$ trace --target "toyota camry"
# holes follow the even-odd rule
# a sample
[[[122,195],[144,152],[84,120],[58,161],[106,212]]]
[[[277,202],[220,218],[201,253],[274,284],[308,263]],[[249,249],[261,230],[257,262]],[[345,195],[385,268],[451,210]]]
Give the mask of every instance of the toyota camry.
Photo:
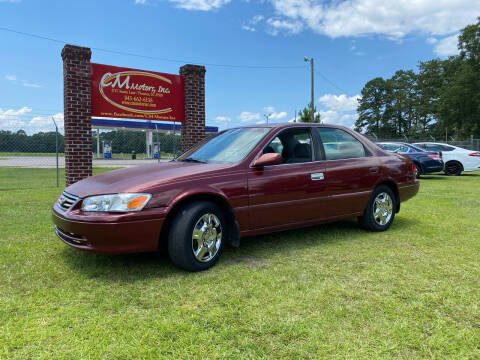
[[[376,232],[388,230],[400,208],[400,204],[411,198],[418,192],[419,184],[415,176],[415,166],[409,158],[383,150],[361,135],[345,127],[321,124],[290,123],[286,124],[232,128],[207,139],[170,162],[120,169],[84,179],[66,188],[53,206],[52,215],[56,234],[63,242],[77,249],[108,253],[125,253],[154,251],[164,244],[167,248],[171,259],[177,266],[190,271],[204,270],[212,266],[219,258],[225,245],[239,246],[241,237],[308,226],[348,218],[357,218],[363,228]]]

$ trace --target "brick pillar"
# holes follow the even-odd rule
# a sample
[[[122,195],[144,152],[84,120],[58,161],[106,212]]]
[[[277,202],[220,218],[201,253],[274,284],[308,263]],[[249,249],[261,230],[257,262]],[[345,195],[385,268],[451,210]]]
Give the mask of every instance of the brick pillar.
[[[90,67],[91,50],[88,48],[69,45],[65,45],[61,53],[63,61],[64,103],[64,122],[65,166],[65,171],[66,185],[68,186],[80,180],[92,175],[92,159],[91,118]]]
[[[182,123],[181,140],[182,151],[184,151],[191,147],[200,141],[205,137],[205,74],[206,70],[204,66],[200,66],[187,64],[180,68],[180,75],[184,77],[184,91],[185,111],[184,122]]]

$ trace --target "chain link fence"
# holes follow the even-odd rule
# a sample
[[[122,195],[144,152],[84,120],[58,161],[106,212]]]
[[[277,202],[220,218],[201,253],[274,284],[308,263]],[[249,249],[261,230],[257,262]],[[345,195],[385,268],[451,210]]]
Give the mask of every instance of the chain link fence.
[[[178,155],[181,150],[180,133],[163,133],[159,131],[114,129],[92,129],[92,152],[93,166],[105,167],[132,166],[148,163],[154,163],[160,161],[169,161]],[[57,168],[57,163],[60,168],[65,167],[64,154],[64,137],[62,133],[58,132],[54,123],[52,122],[50,131],[39,132],[34,134],[29,134],[24,130],[4,128],[0,129],[0,167]]]

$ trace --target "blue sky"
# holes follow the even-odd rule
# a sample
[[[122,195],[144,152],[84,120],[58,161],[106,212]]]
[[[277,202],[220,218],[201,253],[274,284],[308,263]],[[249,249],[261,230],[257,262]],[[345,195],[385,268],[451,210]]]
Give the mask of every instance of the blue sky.
[[[35,34],[85,46],[126,52],[176,60],[170,61],[128,56],[93,50],[92,62],[178,74],[178,67],[185,63],[257,66],[293,66],[297,68],[278,68],[270,69],[206,65],[206,108],[207,124],[223,128],[262,122],[267,112],[275,123],[292,120],[295,112],[308,104],[310,93],[309,70],[302,56],[314,57],[315,61],[315,101],[324,121],[351,126],[355,120],[356,99],[366,81],[378,76],[389,77],[398,69],[415,68],[419,61],[456,54],[456,36],[461,28],[475,21],[480,14],[480,1],[476,0],[334,0],[134,0],[78,1],[0,0],[0,27]],[[0,29],[0,130],[24,128],[29,132],[51,130],[50,119],[53,115],[61,124],[63,110],[61,50],[64,44],[20,35]]]

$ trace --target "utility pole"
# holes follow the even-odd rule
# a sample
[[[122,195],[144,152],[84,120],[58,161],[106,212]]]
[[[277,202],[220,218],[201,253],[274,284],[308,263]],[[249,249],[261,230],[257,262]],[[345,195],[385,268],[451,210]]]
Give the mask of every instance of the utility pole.
[[[314,59],[312,58],[308,59],[307,57],[304,57],[304,61],[306,62],[310,62],[311,78],[311,100],[310,104],[311,118],[311,122],[313,123],[315,118],[314,109]]]

